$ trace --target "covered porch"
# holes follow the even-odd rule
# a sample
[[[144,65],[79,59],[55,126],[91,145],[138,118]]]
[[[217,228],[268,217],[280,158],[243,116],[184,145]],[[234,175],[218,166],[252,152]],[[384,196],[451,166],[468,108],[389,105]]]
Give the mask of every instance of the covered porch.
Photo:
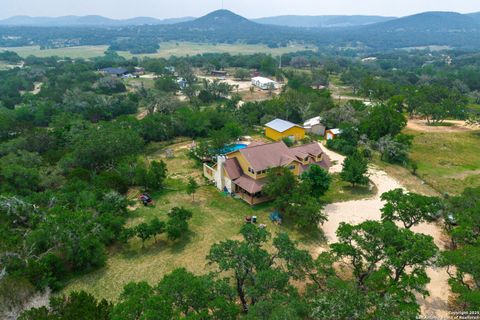
[[[271,197],[268,197],[262,194],[262,189],[265,182],[264,180],[255,180],[249,177],[243,175],[235,180],[233,184],[234,184],[234,193],[238,196],[243,200],[251,205],[255,205],[271,200]]]

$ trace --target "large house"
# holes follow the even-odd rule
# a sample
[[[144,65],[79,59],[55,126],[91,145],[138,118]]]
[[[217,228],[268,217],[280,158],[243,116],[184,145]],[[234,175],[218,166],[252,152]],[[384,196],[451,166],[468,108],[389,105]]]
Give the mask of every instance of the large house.
[[[287,138],[293,141],[304,140],[306,132],[305,128],[285,120],[279,119],[275,119],[265,125],[265,136],[270,139],[277,141]]]
[[[331,166],[330,160],[317,142],[290,148],[282,141],[267,144],[254,142],[245,148],[218,157],[217,162],[214,166],[204,165],[204,176],[215,184],[218,189],[226,192],[233,193],[237,195],[247,202],[252,205],[271,200],[262,193],[262,189],[267,181],[268,169],[283,167],[290,169],[297,177],[312,165],[317,165],[327,169]]]

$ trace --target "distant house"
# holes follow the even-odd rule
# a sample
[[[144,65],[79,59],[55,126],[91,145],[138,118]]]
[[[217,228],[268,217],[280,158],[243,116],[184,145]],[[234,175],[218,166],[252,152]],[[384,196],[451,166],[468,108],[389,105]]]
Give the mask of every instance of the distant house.
[[[288,148],[283,141],[265,144],[257,142],[252,143],[245,148],[218,157],[216,165],[211,166],[204,164],[204,175],[208,180],[212,181],[219,190],[234,193],[247,202],[252,205],[271,200],[262,193],[263,186],[267,183],[268,169],[287,167],[294,175],[299,176],[312,165],[318,165],[328,170],[331,165],[330,159],[323,151],[319,144],[316,142],[296,147]]]
[[[135,67],[134,70],[135,75],[140,76],[140,75],[144,75],[145,73],[145,69],[142,67]]]
[[[174,74],[176,70],[174,66],[167,66],[166,65],[165,70],[172,74]]]
[[[252,85],[257,87],[263,90],[267,90],[271,88],[274,89],[275,89],[278,87],[278,83],[270,79],[263,77],[255,77],[253,78],[252,79]]]
[[[265,125],[265,136],[275,141],[281,140],[285,138],[288,138],[293,141],[299,140],[303,140],[306,132],[304,128],[291,122],[280,119],[275,119]]]
[[[319,116],[306,120],[308,121],[305,121],[303,126],[305,129],[307,133],[324,136],[325,134],[326,127],[322,124],[322,118]]]
[[[211,76],[218,77],[225,77],[229,74],[225,71],[221,70],[215,70],[211,71]]]
[[[121,77],[128,74],[128,70],[124,68],[118,68],[108,67],[110,68],[105,68],[100,70],[100,72],[106,75],[114,76],[117,77]]]
[[[334,129],[330,129],[325,131],[325,138],[328,140],[332,140],[334,139],[342,133],[341,129],[336,128]]]
[[[181,91],[182,90],[186,88],[188,84],[186,80],[183,78],[178,78],[176,81],[176,82],[178,85]]]

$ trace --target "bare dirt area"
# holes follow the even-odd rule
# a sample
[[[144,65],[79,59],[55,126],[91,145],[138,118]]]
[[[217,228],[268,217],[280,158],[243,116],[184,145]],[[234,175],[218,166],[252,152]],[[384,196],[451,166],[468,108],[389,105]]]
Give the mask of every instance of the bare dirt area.
[[[281,93],[283,85],[280,84],[278,88],[271,93],[266,90],[262,90],[258,88],[254,87],[253,92],[249,91],[252,85],[250,80],[240,81],[241,80],[236,80],[230,77],[225,78],[227,79],[221,79],[220,81],[228,84],[234,86],[233,93],[237,93],[241,96],[242,100],[246,102],[251,101],[261,101],[269,99],[273,96],[278,95]],[[208,76],[198,76],[202,79],[206,79],[212,81],[219,78]]]
[[[140,120],[144,119],[148,114],[148,110],[141,108],[143,109],[140,109],[136,116],[137,119]]]
[[[328,243],[335,243],[337,240],[336,231],[342,222],[353,224],[358,224],[368,220],[381,220],[381,209],[384,204],[380,198],[381,194],[396,188],[406,188],[399,182],[390,176],[385,172],[375,167],[371,167],[369,171],[370,179],[376,186],[378,190],[377,194],[373,197],[369,199],[350,201],[330,204],[326,206],[325,210],[329,220],[322,227]],[[421,306],[422,314],[439,318],[448,318],[448,298],[450,294],[450,289],[448,283],[448,276],[445,268],[437,268],[431,267],[426,271],[431,280],[427,286],[430,296],[425,298],[417,297]],[[432,236],[437,246],[441,249],[445,248],[445,237],[440,226],[433,223],[423,223],[411,229],[415,232]],[[323,147],[325,151],[335,163],[331,172],[339,172],[344,157]],[[325,248],[319,248],[319,252],[325,251]]]
[[[51,292],[48,288],[42,292],[38,292],[31,295],[28,295],[23,298],[23,301],[18,301],[13,308],[6,310],[0,310],[0,319],[9,320],[15,320],[19,317],[22,312],[35,308],[48,307],[51,294]]]
[[[35,95],[36,95],[40,92],[43,85],[43,83],[41,82],[35,82],[34,85],[34,89],[30,92]]]
[[[150,73],[142,75],[138,78],[145,79],[157,79],[158,77],[158,76],[152,73]]]
[[[354,96],[352,92],[354,92],[352,88],[348,86],[343,86],[330,83],[328,87],[332,95],[332,99],[334,100],[338,100],[339,102],[343,101],[347,101],[354,100],[366,102],[368,101],[368,99],[360,97]]]
[[[445,125],[435,126],[429,125],[426,120],[414,119],[408,120],[407,128],[415,131],[433,133],[449,133],[466,132],[471,131],[480,130],[480,125],[469,125],[466,121],[458,120],[449,120],[445,122]]]
[[[251,84],[250,80],[248,80],[242,81],[233,79],[229,77],[225,78],[227,79],[221,79],[220,81],[236,87],[234,90],[235,91],[238,87],[238,91],[249,91]],[[199,76],[199,78],[204,79],[211,81],[218,79],[220,78],[218,78],[210,76]]]

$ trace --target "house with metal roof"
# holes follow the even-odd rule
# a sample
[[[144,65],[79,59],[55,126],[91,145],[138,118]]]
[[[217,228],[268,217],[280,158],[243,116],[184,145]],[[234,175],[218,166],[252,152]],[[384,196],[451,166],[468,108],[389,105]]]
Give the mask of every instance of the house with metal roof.
[[[278,83],[268,78],[258,76],[252,78],[252,85],[259,88],[263,90],[273,89],[277,89],[278,87]]]
[[[128,70],[124,68],[119,68],[107,67],[109,68],[104,68],[100,70],[100,72],[106,75],[112,75],[110,76],[120,77],[125,75],[128,74]]]
[[[303,127],[288,121],[280,119],[275,119],[265,125],[265,135],[266,137],[275,141],[279,141],[287,138],[293,141],[303,140],[305,137],[306,131]]]
[[[317,142],[290,148],[282,141],[271,143],[253,143],[245,148],[218,157],[217,162],[214,166],[204,165],[204,173],[205,177],[214,183],[218,189],[224,191],[235,194],[247,202],[252,205],[271,200],[262,193],[263,186],[267,183],[267,176],[270,169],[282,167],[288,168],[294,175],[299,176],[312,165],[318,165],[328,170],[331,165],[330,160]]]
[[[305,121],[303,125],[307,133],[312,134],[323,136],[325,133],[326,127],[322,122],[322,118],[319,116],[312,118]]]

